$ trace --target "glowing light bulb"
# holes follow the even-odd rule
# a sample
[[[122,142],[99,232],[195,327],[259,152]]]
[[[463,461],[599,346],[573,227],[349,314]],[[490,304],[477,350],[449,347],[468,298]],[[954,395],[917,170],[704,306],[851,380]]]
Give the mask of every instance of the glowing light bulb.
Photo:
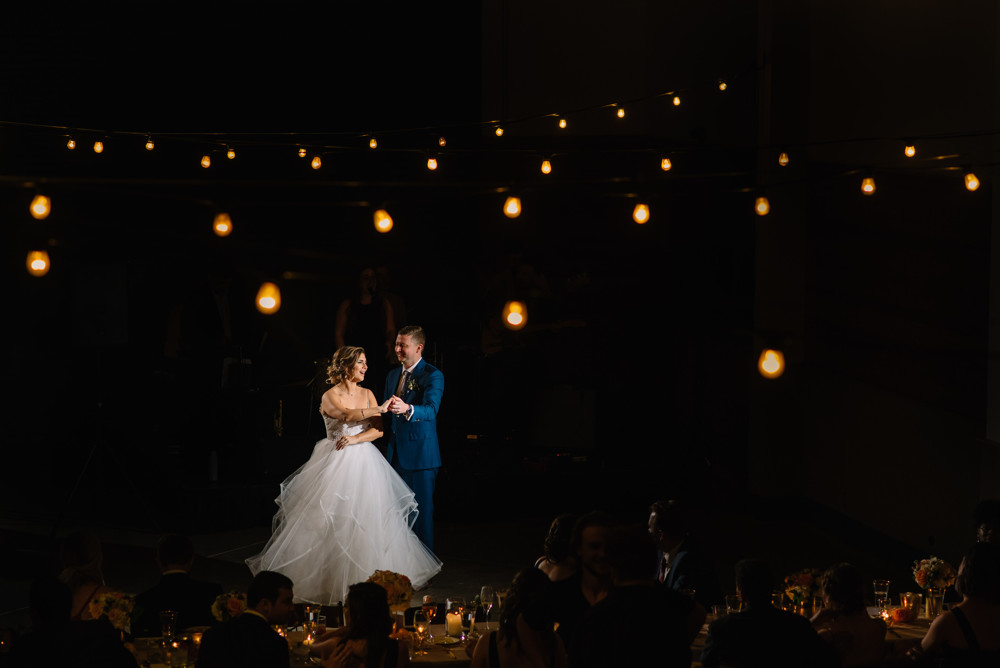
[[[672,161],[668,158],[662,158],[661,160],[660,167],[662,171],[670,171],[672,168]]]
[[[202,156],[200,163],[202,167],[208,169],[211,165],[211,160],[210,156],[206,154]]]
[[[50,266],[50,260],[46,251],[43,250],[39,251],[32,251],[27,254],[26,265],[28,272],[32,275],[38,277],[43,276],[48,273]]]
[[[756,197],[754,209],[758,216],[765,216],[769,214],[770,210],[769,200],[765,197],[762,196],[757,198]]]
[[[620,119],[625,117],[625,111],[623,107],[618,107],[617,110],[616,114],[619,119],[620,117]]]
[[[512,219],[518,217],[521,213],[521,202],[520,198],[513,196],[508,196],[504,203],[503,210],[505,216]]]
[[[66,144],[67,149],[72,150],[76,149],[76,142],[73,138],[69,137]]]
[[[503,135],[504,131],[502,127],[503,126],[496,126],[495,129],[495,133],[497,137],[499,137]]]
[[[307,150],[304,148],[299,148],[298,151],[298,156],[301,158],[305,158],[307,155]]]
[[[447,142],[446,143],[446,139],[444,136],[440,136],[438,140],[438,145],[441,147],[445,147]]]
[[[319,155],[315,155],[312,159],[310,164],[312,169],[317,170],[322,166],[322,160]]]
[[[373,213],[374,225],[376,230],[381,233],[388,233],[393,227],[393,220],[387,211],[383,209],[378,209]]]
[[[904,149],[904,153],[906,157],[914,157],[916,152],[914,145],[906,145]]]
[[[438,165],[437,159],[432,157],[427,159],[427,169],[433,171],[437,169]]]
[[[51,201],[49,197],[41,194],[36,194],[31,203],[29,209],[31,216],[37,220],[43,220],[49,216],[51,209]]]
[[[369,147],[372,149],[376,149],[378,145],[376,138],[372,137],[369,142]]]
[[[789,155],[785,152],[781,152],[778,157],[778,164],[783,167],[789,165]]]
[[[762,351],[758,361],[758,370],[763,377],[771,379],[779,377],[783,374],[785,367],[785,362],[783,354],[780,350],[766,349]]]
[[[231,160],[235,159],[236,155],[235,150],[231,148],[227,148],[227,158]]]
[[[147,137],[147,140],[145,144],[145,150],[150,151],[154,150],[155,146],[154,142],[151,137]]]
[[[721,91],[726,91],[728,87],[727,83],[723,80],[719,80],[718,83],[718,89]]]
[[[861,189],[862,193],[866,195],[870,195],[874,193],[876,188],[874,178],[870,177],[866,177],[862,179]]]
[[[93,147],[94,152],[97,153],[102,153],[104,149],[104,145],[102,141],[95,141]]]
[[[281,301],[280,291],[277,285],[271,282],[264,282],[261,286],[256,297],[256,307],[261,313],[268,314],[272,314],[276,312],[280,309]]]
[[[540,171],[544,174],[549,174],[552,170],[551,162],[548,160],[543,160],[540,167]]]
[[[222,211],[215,216],[213,224],[213,230],[216,235],[220,237],[228,236],[232,231],[233,228],[231,218],[229,214]]]
[[[980,182],[974,173],[969,172],[965,174],[964,179],[966,189],[970,191],[974,191],[978,189],[980,185]]]
[[[674,106],[678,106],[681,104],[681,100],[679,96],[674,96],[672,102]]]
[[[502,316],[504,325],[508,329],[516,331],[524,328],[527,323],[527,309],[525,304],[519,301],[512,300],[507,302],[504,307]]]
[[[648,205],[644,203],[638,203],[634,208],[632,216],[635,223],[640,224],[644,224],[650,220],[650,211]]]
[[[565,118],[560,118],[558,124],[559,128],[564,129],[567,127],[567,122]]]

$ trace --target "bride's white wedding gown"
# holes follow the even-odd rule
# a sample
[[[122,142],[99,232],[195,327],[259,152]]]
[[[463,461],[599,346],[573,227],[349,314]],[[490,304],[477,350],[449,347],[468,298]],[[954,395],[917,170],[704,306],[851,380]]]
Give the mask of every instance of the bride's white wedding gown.
[[[442,563],[416,536],[410,528],[418,512],[413,493],[372,443],[358,443],[336,451],[335,442],[344,434],[355,435],[369,428],[368,421],[342,422],[324,415],[327,437],[317,443],[309,460],[283,482],[276,503],[280,507],[273,520],[271,537],[260,554],[245,560],[253,573],[268,570],[281,572],[292,580],[295,600],[325,605],[345,601],[349,585],[367,580],[376,570],[387,570],[407,575],[415,588],[419,588],[441,570]]]

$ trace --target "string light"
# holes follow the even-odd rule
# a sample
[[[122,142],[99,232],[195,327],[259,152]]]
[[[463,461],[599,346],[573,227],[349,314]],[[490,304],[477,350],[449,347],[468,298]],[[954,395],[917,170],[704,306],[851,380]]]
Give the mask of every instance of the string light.
[[[783,167],[789,165],[789,155],[785,152],[781,152],[778,157],[778,164]]]
[[[907,144],[904,149],[904,155],[909,158],[915,157],[916,151],[915,146],[911,144]]]
[[[389,214],[385,209],[378,209],[373,213],[374,225],[376,230],[381,233],[388,233],[393,227],[393,220]]]
[[[47,218],[51,211],[51,201],[49,197],[41,194],[36,194],[31,203],[29,209],[31,216],[37,220],[43,220]]]
[[[661,171],[670,171],[672,168],[672,163],[670,159],[666,157],[662,157],[660,164]]]
[[[98,140],[94,142],[93,147],[94,152],[99,154],[104,151],[104,146],[103,142]]]
[[[543,160],[540,167],[540,171],[544,174],[550,174],[552,170],[552,166],[550,160]]]
[[[233,228],[231,218],[229,214],[224,212],[220,212],[215,216],[213,224],[213,230],[216,235],[220,237],[225,237],[231,234]]]
[[[307,152],[306,148],[302,147],[301,146],[298,150],[298,155],[300,158],[304,158],[307,156]]]
[[[507,302],[504,307],[502,316],[504,325],[507,329],[516,331],[524,328],[527,323],[527,309],[525,304],[519,301],[512,300]]]
[[[641,225],[647,223],[650,218],[650,211],[648,205],[644,203],[638,203],[634,208],[632,216],[634,222]]]
[[[45,250],[37,251],[28,252],[26,260],[26,266],[29,273],[34,276],[38,277],[46,275],[50,268],[50,258]]]
[[[376,149],[378,145],[378,143],[375,137],[372,137],[369,142],[369,147],[372,149]]]
[[[876,188],[874,178],[870,177],[866,177],[862,179],[861,189],[862,193],[866,195],[870,195],[874,193]]]
[[[264,314],[272,314],[276,312],[280,309],[281,301],[280,291],[277,285],[271,282],[264,282],[261,286],[256,297],[256,306],[259,311]]]
[[[718,90],[721,91],[726,91],[728,87],[727,82],[723,80],[720,79],[718,82]]]
[[[235,151],[232,147],[227,147],[227,158],[231,160],[235,159],[236,155]]]
[[[565,118],[560,118],[558,122],[558,127],[561,129],[565,129],[567,126],[567,122]]]
[[[965,174],[964,179],[965,186],[967,190],[974,191],[978,189],[981,183],[973,172],[970,171]]]
[[[680,97],[675,95],[673,98],[672,102],[674,106],[678,106],[682,103]]]
[[[622,107],[618,107],[616,112],[617,118],[621,119],[625,117],[625,109]]]
[[[211,165],[211,157],[207,154],[202,156],[200,163],[202,167],[208,169]]]
[[[504,215],[509,218],[513,219],[519,217],[522,209],[520,197],[512,196],[508,196],[505,201],[503,208]]]
[[[66,146],[68,150],[74,150],[76,147],[76,142],[72,137],[68,137],[67,141]]]
[[[763,196],[761,196],[756,198],[755,202],[754,209],[757,215],[761,216],[765,216],[769,214],[770,210],[769,199]]]
[[[502,126],[497,125],[494,131],[497,137],[501,137],[503,135],[504,131]]]
[[[154,150],[155,146],[154,142],[151,136],[147,136],[145,146],[145,150],[150,151]]]
[[[780,350],[768,349],[764,349],[761,353],[758,360],[758,370],[762,376],[769,379],[773,379],[782,375],[785,369],[785,362],[783,354]]]
[[[438,145],[441,147],[445,147],[447,142],[446,143],[446,139],[444,136],[440,136],[438,140]]]
[[[427,169],[432,171],[436,170],[438,166],[438,162],[435,157],[428,158],[426,163]]]
[[[315,155],[312,159],[310,165],[312,169],[317,170],[322,166],[322,160],[319,155]]]

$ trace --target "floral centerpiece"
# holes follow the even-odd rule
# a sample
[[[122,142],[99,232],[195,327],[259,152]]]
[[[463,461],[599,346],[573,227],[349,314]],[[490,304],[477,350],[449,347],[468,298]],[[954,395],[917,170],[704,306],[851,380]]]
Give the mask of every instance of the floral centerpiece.
[[[114,628],[125,633],[129,634],[134,611],[134,596],[115,590],[109,590],[94,596],[90,601],[88,607],[91,618],[96,619],[106,617]]]
[[[378,570],[369,577],[367,582],[372,582],[378,584],[386,590],[388,603],[391,608],[402,606],[408,607],[414,591],[411,582],[407,576],[390,571],[384,570]]]
[[[812,603],[813,597],[818,594],[818,585],[819,573],[818,569],[812,568],[808,568],[801,571],[786,576],[784,580],[785,593],[795,606],[800,606]]]
[[[215,619],[223,622],[228,621],[239,615],[247,608],[246,597],[245,593],[231,591],[220,595],[216,598],[211,607],[212,614]]]
[[[913,572],[915,582],[923,589],[944,589],[953,584],[956,577],[956,571],[949,563],[935,556],[931,556],[928,558],[914,561]]]

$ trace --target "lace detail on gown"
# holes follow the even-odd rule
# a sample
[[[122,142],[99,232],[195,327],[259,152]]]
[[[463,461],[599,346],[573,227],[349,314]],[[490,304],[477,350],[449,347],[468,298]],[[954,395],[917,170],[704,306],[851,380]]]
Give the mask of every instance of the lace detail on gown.
[[[272,535],[261,553],[245,561],[253,573],[268,570],[280,571],[292,580],[296,600],[324,604],[345,600],[348,586],[365,581],[375,570],[389,570],[407,575],[416,589],[440,571],[442,563],[410,530],[418,511],[415,496],[372,443],[359,443],[336,451],[335,443],[341,436],[361,433],[369,427],[369,421],[342,422],[323,415],[327,436],[316,444],[309,460],[282,483],[276,502],[279,508],[272,522]]]

